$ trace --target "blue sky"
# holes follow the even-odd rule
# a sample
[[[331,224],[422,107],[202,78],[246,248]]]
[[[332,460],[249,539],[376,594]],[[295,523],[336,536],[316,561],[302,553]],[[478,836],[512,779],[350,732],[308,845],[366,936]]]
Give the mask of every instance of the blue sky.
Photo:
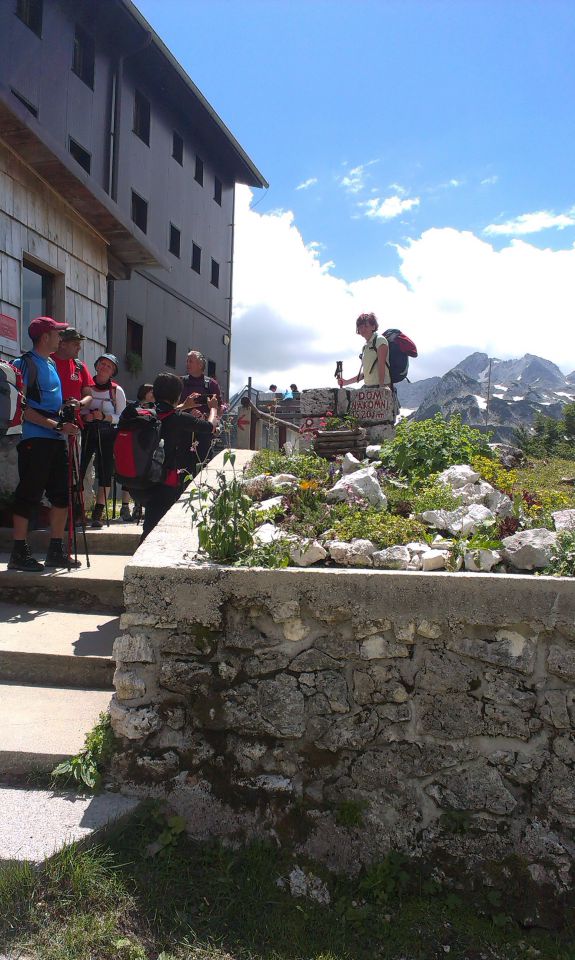
[[[575,227],[575,68],[575,3],[568,0],[306,0],[139,0],[138,6],[271,183],[269,192],[256,192],[252,201],[253,215],[270,222],[290,210],[292,217],[285,231],[295,231],[319,268],[343,284],[350,310],[366,280],[387,277],[388,301],[381,284],[374,301],[390,320],[393,308],[417,326],[425,301],[399,309],[392,279],[416,294],[420,277],[438,278],[437,259],[452,256],[454,273],[476,275],[473,264],[493,255],[482,284],[493,282],[491,303],[503,299],[516,317],[515,338],[497,339],[501,320],[484,318],[494,329],[459,336],[462,355],[474,348],[505,354],[521,339],[520,315],[526,311],[518,253],[532,285],[535,272],[543,290],[553,283],[550,309],[563,302],[566,312],[557,317],[570,343],[558,355],[537,346],[534,318],[513,353],[538,352],[569,370],[575,368],[575,338],[567,328],[572,311]],[[446,275],[444,290],[433,290],[433,308],[447,303],[447,313],[459,313],[461,331],[481,324],[460,287],[454,292]],[[421,376],[444,371],[454,331],[449,316],[436,343],[421,333],[429,362],[421,366]],[[258,301],[258,290],[246,291],[240,276],[238,336]],[[280,377],[297,367],[268,366],[261,373]],[[316,335],[310,353],[323,357],[327,343]],[[513,259],[509,282],[515,285],[516,301],[500,267]],[[295,318],[284,317],[284,334],[297,324]],[[345,349],[338,327],[334,349]],[[277,315],[282,303],[266,304]],[[285,261],[285,248],[280,244],[277,256]],[[347,353],[355,355],[357,343],[351,342]]]

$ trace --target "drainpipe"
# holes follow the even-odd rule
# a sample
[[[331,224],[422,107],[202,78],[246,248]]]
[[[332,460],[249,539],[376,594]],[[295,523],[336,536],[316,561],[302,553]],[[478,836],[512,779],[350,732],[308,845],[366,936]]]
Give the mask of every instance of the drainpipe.
[[[144,51],[152,42],[152,34],[146,30],[144,40],[136,48],[124,54],[118,56],[112,82],[110,109],[110,136],[109,157],[108,192],[112,199],[117,202],[120,134],[121,124],[121,108],[123,87],[124,67],[125,61],[129,58]]]
[[[230,288],[228,319],[229,332],[231,337],[232,314],[233,308],[233,272],[234,252],[235,230],[235,184],[234,182],[232,200],[232,215],[230,227],[231,229],[230,267]],[[227,346],[227,379],[226,396],[229,398],[231,372],[231,339]]]

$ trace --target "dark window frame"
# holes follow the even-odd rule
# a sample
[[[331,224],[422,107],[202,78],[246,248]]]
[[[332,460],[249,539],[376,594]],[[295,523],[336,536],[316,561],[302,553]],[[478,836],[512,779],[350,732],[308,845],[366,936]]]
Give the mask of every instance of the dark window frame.
[[[131,194],[131,219],[145,235],[147,233],[148,213],[148,202],[142,197],[136,191],[132,189]]]
[[[83,28],[76,23],[73,46],[72,72],[80,78],[90,89],[94,90],[95,66],[95,39]]]
[[[212,378],[216,378],[216,365],[215,361],[207,359],[206,364],[206,373],[208,377]]]
[[[91,173],[91,163],[92,155],[73,138],[69,135],[69,152],[79,165],[89,174]]]
[[[204,181],[204,161],[196,154],[195,160],[195,164],[194,179],[199,185],[203,187]]]
[[[36,118],[38,117],[38,108],[22,94],[14,88],[11,87],[11,92],[14,97]]]
[[[182,136],[177,131],[173,131],[172,146],[172,157],[179,165],[183,166],[184,146],[184,142]]]
[[[149,147],[150,145],[151,121],[151,104],[147,97],[137,88],[134,91],[133,120],[132,132]]]
[[[15,13],[19,20],[41,39],[42,37],[43,15],[43,0],[16,0],[16,4]]]
[[[28,325],[34,316],[43,315],[51,316],[54,312],[56,275],[48,269],[42,267],[24,256],[22,266],[22,321],[23,329],[27,330]],[[41,281],[41,305],[34,305],[31,309],[27,310],[26,289],[26,271],[39,277]]]
[[[143,346],[144,326],[128,315],[126,317],[126,356],[133,353],[141,359],[143,358]]]
[[[172,223],[170,223],[169,232],[169,252],[178,258],[181,256],[181,230]]]
[[[193,242],[192,245],[192,252],[191,269],[198,274],[201,275],[201,270],[202,248],[197,244]]]
[[[222,181],[216,176],[214,179],[214,193],[213,198],[216,203],[220,206],[222,206],[222,198],[223,188]]]
[[[176,369],[177,363],[177,342],[170,339],[171,338],[166,338],[165,365],[173,369]]]
[[[210,282],[215,288],[219,288],[220,263],[211,258],[211,277]]]

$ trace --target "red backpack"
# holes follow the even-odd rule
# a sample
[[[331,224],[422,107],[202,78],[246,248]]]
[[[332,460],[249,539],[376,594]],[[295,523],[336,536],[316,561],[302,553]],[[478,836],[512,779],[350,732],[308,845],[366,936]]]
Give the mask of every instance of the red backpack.
[[[9,435],[21,433],[24,404],[24,386],[21,371],[6,360],[0,360],[0,438]]]
[[[143,407],[133,402],[126,406],[119,419],[117,432],[114,442],[114,470],[116,479],[124,489],[128,490],[136,502],[145,504],[153,488],[166,481],[164,466],[164,442],[161,435],[163,420],[175,411],[158,414],[154,407]]]

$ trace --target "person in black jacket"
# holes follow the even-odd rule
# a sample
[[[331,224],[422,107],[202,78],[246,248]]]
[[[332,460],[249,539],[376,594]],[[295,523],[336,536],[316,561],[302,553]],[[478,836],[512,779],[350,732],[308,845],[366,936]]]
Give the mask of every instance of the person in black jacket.
[[[146,505],[141,543],[176,501],[182,490],[182,477],[177,464],[177,450],[185,443],[190,444],[192,435],[203,438],[205,442],[209,441],[218,425],[218,399],[214,396],[207,399],[209,412],[206,419],[201,419],[183,409],[175,409],[179,401],[182,389],[182,381],[176,374],[162,373],[155,378],[153,388],[156,410],[162,421],[161,436],[164,442],[164,480],[154,488]]]

